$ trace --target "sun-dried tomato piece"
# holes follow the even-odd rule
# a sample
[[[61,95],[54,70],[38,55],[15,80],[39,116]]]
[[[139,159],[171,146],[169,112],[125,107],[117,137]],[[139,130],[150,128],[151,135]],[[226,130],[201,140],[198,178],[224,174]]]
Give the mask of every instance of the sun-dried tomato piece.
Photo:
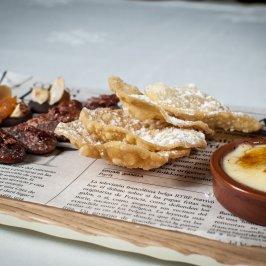
[[[19,163],[23,161],[26,155],[26,153],[25,149],[17,140],[7,133],[4,130],[0,129],[0,163],[9,164]]]
[[[84,105],[86,108],[91,109],[96,109],[101,107],[104,108],[106,107],[111,108],[118,108],[118,105],[119,99],[115,94],[107,95],[103,94],[98,97],[92,97],[88,99],[87,100]]]

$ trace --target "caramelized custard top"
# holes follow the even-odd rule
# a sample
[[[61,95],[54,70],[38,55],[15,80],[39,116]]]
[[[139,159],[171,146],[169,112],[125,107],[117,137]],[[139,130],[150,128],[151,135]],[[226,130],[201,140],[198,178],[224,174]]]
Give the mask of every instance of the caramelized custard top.
[[[225,156],[223,160],[223,167],[226,173],[233,179],[238,182],[257,190],[261,191],[266,192],[266,145],[252,145],[244,143],[240,145],[234,150]]]

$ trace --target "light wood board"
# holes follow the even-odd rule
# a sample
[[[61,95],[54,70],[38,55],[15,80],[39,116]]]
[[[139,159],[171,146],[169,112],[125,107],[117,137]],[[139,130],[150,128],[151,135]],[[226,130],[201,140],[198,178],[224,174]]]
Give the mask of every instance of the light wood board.
[[[15,226],[21,227],[61,237],[74,239],[94,243],[116,249],[129,251],[148,255],[167,260],[179,260],[200,265],[213,265],[221,263],[228,265],[266,265],[266,248],[238,246],[223,243],[218,241],[210,240],[188,234],[165,230],[137,224],[131,223],[78,213],[52,207],[0,197],[0,214],[15,218],[19,221],[25,221],[21,223],[8,222],[8,219],[0,218],[0,223]],[[95,242],[95,236],[99,240]],[[50,226],[50,230],[46,229]],[[194,255],[197,254],[202,256]]]

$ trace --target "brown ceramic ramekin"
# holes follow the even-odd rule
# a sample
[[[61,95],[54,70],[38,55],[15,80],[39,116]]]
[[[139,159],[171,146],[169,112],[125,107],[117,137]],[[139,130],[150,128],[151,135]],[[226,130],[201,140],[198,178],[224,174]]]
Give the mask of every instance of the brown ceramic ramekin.
[[[214,193],[218,201],[228,210],[232,213],[239,217],[244,219],[250,222],[261,225],[266,226],[266,193],[261,191],[256,190],[242,184],[234,180],[228,175],[225,172],[222,165],[223,159],[226,155],[232,151],[239,145],[245,143],[253,145],[266,144],[266,138],[253,138],[251,139],[246,139],[234,141],[219,148],[213,153],[211,157],[210,164],[211,172],[213,176],[213,187]]]

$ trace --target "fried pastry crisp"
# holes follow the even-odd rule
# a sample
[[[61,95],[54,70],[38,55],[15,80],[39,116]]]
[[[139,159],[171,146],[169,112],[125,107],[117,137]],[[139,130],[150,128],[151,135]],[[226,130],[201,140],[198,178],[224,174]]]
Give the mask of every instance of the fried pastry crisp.
[[[139,119],[143,121],[150,119],[157,119],[161,121],[165,122],[177,127],[191,129],[195,129],[203,132],[211,136],[214,132],[207,124],[201,121],[187,121],[179,119],[174,116],[169,114],[166,110],[151,100],[147,96],[142,94],[137,88],[123,82],[124,81],[117,77],[109,77],[109,83],[110,89],[116,93],[123,105],[124,109],[128,110],[130,114]]]
[[[238,112],[233,112],[228,108],[212,97],[202,92],[196,87],[192,85],[185,87],[170,87],[162,83],[157,83],[146,87],[145,93],[149,98],[151,100],[176,117],[182,119],[194,121],[202,121],[206,123],[212,128],[221,128],[225,130],[235,131],[250,132],[256,131],[261,128],[261,124],[256,119],[249,115]]]
[[[148,86],[143,94],[136,88],[125,83],[119,77],[109,77],[109,83],[110,89],[115,92],[123,104],[132,115],[142,120],[154,118],[162,120],[179,127],[188,128],[192,128],[203,131],[207,134],[212,134],[213,132],[209,127],[213,129],[218,128],[233,131],[251,132],[259,130],[262,126],[256,119],[249,115],[238,112],[233,112],[227,107],[222,104],[212,97],[200,91],[193,85],[178,88],[176,87],[169,87],[162,83],[158,83]]]
[[[201,132],[188,129],[183,129],[171,126],[167,123],[156,120],[150,120],[140,121],[132,117],[121,109],[114,110],[103,108],[99,108],[95,110],[91,110],[83,108],[80,114],[80,119],[87,131],[98,136],[98,138],[105,142],[110,141],[122,141],[126,143],[140,146],[153,151],[166,151],[178,148],[202,148],[206,147],[205,135]]]
[[[87,144],[91,144],[95,146],[98,145],[102,145],[102,143],[98,138],[97,136],[93,134],[89,134],[85,129],[82,124],[80,120],[76,120],[71,122],[66,123],[60,122],[57,126],[55,130],[55,134],[61,135],[69,139],[70,143],[74,145],[78,149],[82,147],[83,145]]]
[[[122,142],[123,141],[116,141],[104,142],[99,140],[96,135],[87,132],[80,121],[78,120],[72,122],[66,123],[59,123],[56,129],[56,134],[62,135],[68,138],[73,145],[80,150],[80,154],[89,157],[106,159],[113,164],[129,168],[140,168],[146,170],[157,168],[168,162],[170,160],[189,155],[190,151],[189,149],[179,149],[167,151],[153,152],[148,150],[141,146],[134,145]]]

